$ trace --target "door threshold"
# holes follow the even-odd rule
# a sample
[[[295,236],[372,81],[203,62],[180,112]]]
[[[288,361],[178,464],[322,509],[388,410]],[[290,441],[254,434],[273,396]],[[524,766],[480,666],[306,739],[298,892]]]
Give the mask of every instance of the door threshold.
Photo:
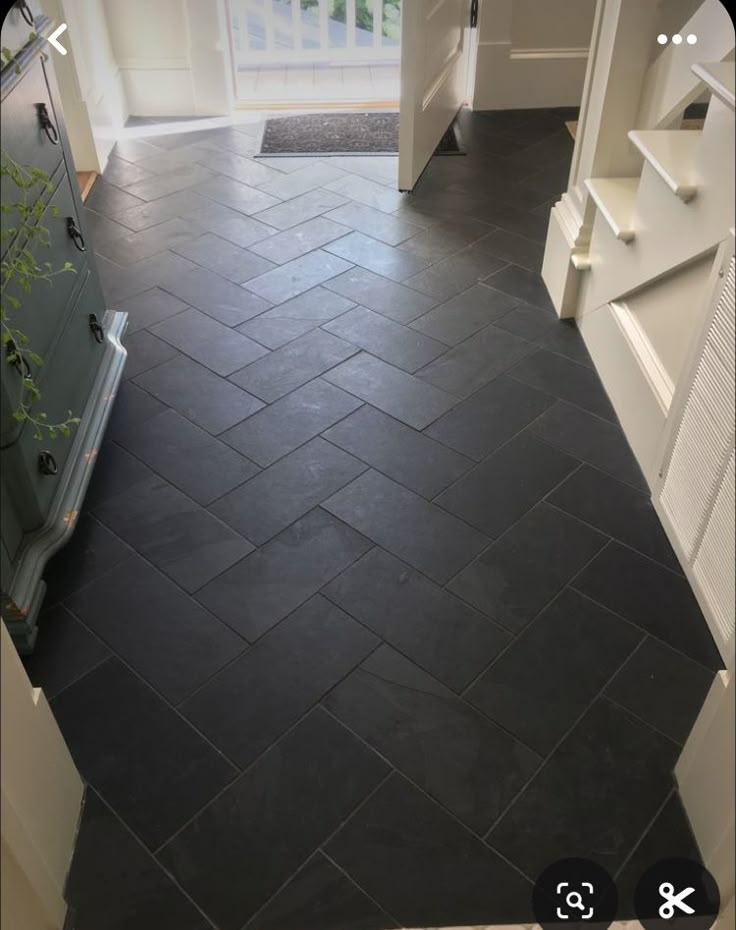
[[[267,100],[250,103],[237,102],[235,106],[235,111],[266,110],[314,110],[339,109],[357,110],[368,109],[399,109],[399,99],[363,101],[350,101],[300,100],[296,101],[282,100],[271,101]]]

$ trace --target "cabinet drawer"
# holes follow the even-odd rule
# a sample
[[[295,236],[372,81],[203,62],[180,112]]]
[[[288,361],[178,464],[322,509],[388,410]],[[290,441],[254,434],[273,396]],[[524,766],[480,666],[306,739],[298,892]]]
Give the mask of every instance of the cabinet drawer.
[[[26,0],[26,3],[16,2],[10,7],[2,24],[2,29],[0,34],[2,47],[9,50],[14,57],[29,41],[29,35],[33,32],[38,32],[37,23],[41,16],[40,6],[37,0]]]
[[[20,309],[11,312],[13,322],[29,339],[29,347],[44,359],[44,366],[32,372],[37,381],[42,382],[53,351],[72,306],[71,299],[87,269],[86,253],[79,249],[85,245],[69,179],[65,174],[61,174],[58,185],[47,206],[42,223],[48,231],[48,245],[44,245],[38,238],[30,242],[28,249],[42,267],[48,261],[56,272],[68,261],[76,270],[55,274],[50,281],[32,281],[30,293],[25,293],[16,281],[12,281],[6,292],[16,297],[21,303]]]
[[[46,78],[42,56],[38,56],[33,64],[13,89],[2,101],[0,112],[0,125],[3,142],[3,153],[19,165],[42,169],[50,178],[64,158],[61,141],[60,119],[55,112]],[[0,185],[3,204],[15,203],[24,199],[24,194],[8,176],[3,176]],[[4,230],[17,225],[17,215],[12,211],[3,215],[3,252],[9,243]],[[37,185],[28,192],[34,194],[30,199],[35,199],[43,193],[42,185]]]
[[[41,398],[33,409],[46,413],[48,424],[66,420],[70,409],[74,416],[82,416],[98,367],[104,355],[104,339],[99,343],[90,325],[91,314],[101,321],[104,314],[104,302],[97,278],[87,271],[81,290],[46,375]],[[68,437],[35,439],[33,424],[26,422],[17,441],[2,452],[5,482],[10,484],[24,531],[28,532],[42,525],[60,482],[77,429]]]

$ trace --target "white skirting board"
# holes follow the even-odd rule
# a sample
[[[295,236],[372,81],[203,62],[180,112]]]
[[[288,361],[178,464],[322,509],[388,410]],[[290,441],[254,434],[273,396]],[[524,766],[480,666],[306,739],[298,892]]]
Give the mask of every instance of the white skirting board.
[[[514,49],[508,42],[479,42],[477,48],[477,60],[472,105],[477,110],[579,106],[581,99],[589,48],[569,48]]]

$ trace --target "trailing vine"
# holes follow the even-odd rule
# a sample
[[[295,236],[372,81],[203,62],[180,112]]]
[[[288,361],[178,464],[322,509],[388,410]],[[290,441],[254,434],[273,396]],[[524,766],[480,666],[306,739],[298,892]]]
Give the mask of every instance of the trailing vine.
[[[16,314],[21,310],[23,297],[30,294],[34,284],[53,285],[54,278],[61,274],[76,272],[70,261],[55,270],[50,262],[41,262],[34,253],[33,245],[49,248],[50,244],[49,230],[42,224],[48,210],[53,217],[58,215],[58,208],[45,205],[41,195],[54,189],[49,176],[42,170],[32,166],[19,164],[3,150],[0,154],[0,175],[12,183],[3,185],[9,191],[14,184],[19,192],[13,203],[0,203],[2,214],[1,235],[3,251],[9,245],[1,263],[0,280],[0,343],[7,362],[20,373],[20,390],[13,418],[20,423],[27,423],[34,429],[34,437],[39,439],[70,435],[73,427],[80,422],[69,409],[67,418],[63,422],[50,423],[46,414],[33,409],[43,397],[33,375],[33,367],[43,366],[43,360],[30,346],[28,338],[15,323]]]

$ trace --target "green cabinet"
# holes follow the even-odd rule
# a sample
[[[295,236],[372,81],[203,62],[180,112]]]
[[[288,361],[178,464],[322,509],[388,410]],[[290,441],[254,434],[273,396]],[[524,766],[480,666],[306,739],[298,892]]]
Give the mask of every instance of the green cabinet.
[[[20,164],[42,169],[50,178],[49,186],[32,189],[43,212],[42,225],[49,232],[45,243],[13,231],[23,226],[4,213],[3,253],[24,247],[42,263],[49,262],[55,271],[70,262],[75,270],[54,275],[53,282],[35,281],[29,294],[10,283],[3,297],[16,296],[22,305],[13,315],[13,324],[29,338],[28,346],[43,359],[39,366],[32,360],[10,362],[7,346],[0,357],[0,489],[2,501],[0,581],[2,593],[2,616],[21,653],[32,650],[36,634],[36,617],[44,596],[43,573],[47,560],[72,534],[121,377],[126,354],[121,344],[127,314],[106,310],[78,190],[51,61],[42,37],[51,26],[46,18],[36,16],[35,31],[40,37],[20,45],[29,28],[16,8],[3,26],[2,45],[17,51],[18,68],[6,67],[0,75],[3,156]],[[33,423],[14,418],[25,377],[31,376],[42,394],[30,412],[43,411],[49,423],[64,422],[71,411],[81,421],[70,435],[38,438]],[[16,203],[21,193],[11,179],[4,175],[1,194],[4,205]]]

